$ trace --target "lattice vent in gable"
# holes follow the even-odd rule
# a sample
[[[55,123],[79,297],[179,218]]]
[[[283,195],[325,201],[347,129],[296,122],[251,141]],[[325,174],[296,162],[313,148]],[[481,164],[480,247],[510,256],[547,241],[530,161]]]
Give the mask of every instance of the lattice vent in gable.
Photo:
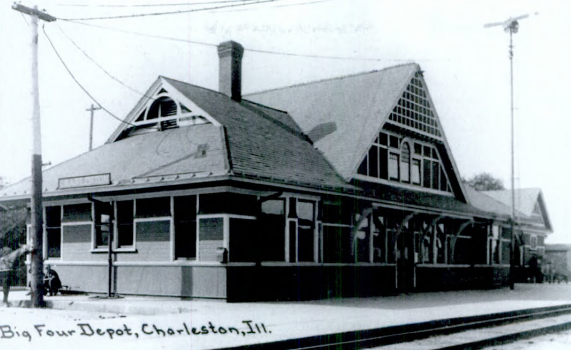
[[[420,78],[420,74],[418,71],[408,85],[389,117],[392,122],[438,137],[442,137],[441,133],[425,88]]]

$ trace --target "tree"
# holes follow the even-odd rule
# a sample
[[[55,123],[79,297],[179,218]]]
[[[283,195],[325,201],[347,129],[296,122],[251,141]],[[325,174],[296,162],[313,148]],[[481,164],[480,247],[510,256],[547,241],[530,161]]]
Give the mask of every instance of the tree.
[[[502,180],[494,177],[490,173],[485,172],[478,174],[467,180],[463,179],[464,183],[478,191],[488,191],[505,190]]]

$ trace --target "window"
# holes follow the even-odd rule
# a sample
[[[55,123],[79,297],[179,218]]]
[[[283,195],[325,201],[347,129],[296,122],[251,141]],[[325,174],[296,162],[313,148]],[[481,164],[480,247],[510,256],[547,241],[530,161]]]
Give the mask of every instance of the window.
[[[217,247],[218,248],[223,246],[224,230],[224,219],[220,216],[215,218],[199,218],[199,238],[200,242],[199,247],[199,257],[200,261],[218,261]]]
[[[489,259],[490,264],[500,264],[500,245],[499,228],[496,224],[491,227],[491,234],[488,239]]]
[[[535,235],[531,235],[530,238],[530,249],[534,250],[537,249],[537,236]]]
[[[433,146],[420,141],[412,143],[408,141],[404,141],[399,137],[385,132],[381,132],[374,142],[357,170],[358,174],[378,179],[383,179],[408,183],[426,188],[444,192],[452,192],[450,184],[445,170],[440,159],[437,149]]]
[[[61,257],[61,223],[62,219],[61,214],[61,206],[50,206],[45,208],[46,217],[45,222],[46,229],[47,247],[47,258],[57,258]]]
[[[118,248],[125,247],[132,247],[134,244],[134,229],[133,225],[134,211],[134,200],[127,200],[125,201],[117,201],[117,240]]]
[[[137,199],[136,204],[136,217],[139,218],[164,217],[170,216],[170,197],[161,197],[157,198]]]
[[[180,197],[174,197],[174,218],[175,240],[175,258],[185,258],[187,259],[196,258],[196,216],[197,210],[196,206],[197,200],[197,196],[182,196]]]
[[[369,224],[370,218],[371,217],[361,218],[357,216],[355,221],[360,223],[355,234],[352,240],[353,253],[354,257],[354,261],[359,262],[370,262],[370,236],[372,228]]]
[[[388,245],[387,238],[385,223],[385,218],[381,216],[377,215],[373,215],[372,239],[373,239],[372,245],[373,247],[373,262],[381,262],[386,263],[388,255],[387,252]]]
[[[420,185],[420,178],[421,174],[420,161],[419,159],[412,159],[411,176],[411,182],[416,185]]]
[[[314,249],[315,227],[315,203],[307,201],[299,200],[298,203],[298,261],[314,261]]]
[[[137,199],[135,202],[135,220],[131,219],[135,226],[135,235],[137,242],[161,242],[170,241],[171,221],[171,197],[160,197],[156,198]],[[126,228],[124,236],[119,231],[118,244],[119,247],[129,247],[134,246],[134,239],[133,234],[129,236]],[[132,219],[132,205],[125,209],[125,224],[128,224],[126,215],[131,214]]]
[[[109,243],[109,239],[112,228],[112,216],[113,208],[112,203],[95,203],[95,248],[107,247]]]
[[[260,232],[260,244],[262,248],[262,261],[285,261],[285,250],[284,246],[285,242],[285,225],[286,221],[285,212],[285,199],[277,199],[275,200],[267,200],[261,203],[261,212],[259,220]]]
[[[84,203],[86,204],[81,204],[67,205],[63,206],[63,215],[62,222],[79,222],[92,221],[92,203]]]
[[[294,198],[289,198],[289,210],[288,214],[289,236],[289,262],[315,262],[315,258],[316,246],[315,242],[316,236],[316,202]]]
[[[399,155],[394,153],[391,153],[389,159],[389,178],[392,180],[399,180]]]
[[[401,151],[401,181],[406,182],[410,182],[410,147],[408,143],[403,143]]]

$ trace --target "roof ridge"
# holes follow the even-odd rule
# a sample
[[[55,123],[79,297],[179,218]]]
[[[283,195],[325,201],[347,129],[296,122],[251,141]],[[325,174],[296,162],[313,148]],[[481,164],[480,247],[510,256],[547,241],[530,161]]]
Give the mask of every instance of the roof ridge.
[[[356,73],[349,74],[330,78],[326,78],[318,80],[309,81],[291,85],[281,87],[258,91],[250,93],[244,94],[244,96],[250,96],[264,93],[296,87],[301,86],[312,85],[310,84],[320,83],[328,81],[339,80],[352,77],[369,74],[376,73],[393,69],[399,68],[410,65],[419,65],[415,62],[405,63],[401,64],[374,70]]]
[[[244,101],[248,103],[269,109],[285,114],[289,114],[287,111],[279,109],[262,104],[248,99],[242,98],[242,102],[244,102]]]
[[[198,85],[176,79],[171,78],[160,75],[161,78],[188,85],[193,87],[212,92],[216,93],[223,96],[227,96],[225,94],[219,91],[208,88]],[[289,114],[287,113],[289,112],[275,108],[259,103],[252,101],[248,99],[242,98],[242,101],[245,101],[249,103],[263,107],[269,109],[285,114]]]

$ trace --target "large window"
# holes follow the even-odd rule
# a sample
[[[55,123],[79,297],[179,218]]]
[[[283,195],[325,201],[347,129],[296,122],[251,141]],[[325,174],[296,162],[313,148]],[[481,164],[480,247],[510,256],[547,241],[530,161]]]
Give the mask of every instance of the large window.
[[[45,208],[46,217],[45,220],[47,244],[47,258],[57,258],[61,257],[61,224],[62,220],[61,211],[61,206],[49,206]]]
[[[171,221],[171,197],[158,197],[156,198],[137,199],[135,202],[135,221],[134,219],[136,238],[136,242],[166,242],[170,241]],[[128,239],[127,236],[121,237],[121,231],[118,240],[119,247],[127,247],[135,245],[133,239]]]
[[[423,141],[404,139],[400,136],[394,135],[389,132],[381,132],[374,142],[357,170],[358,174],[373,178],[405,183],[445,192],[452,192],[452,190],[437,150],[434,146]]]

